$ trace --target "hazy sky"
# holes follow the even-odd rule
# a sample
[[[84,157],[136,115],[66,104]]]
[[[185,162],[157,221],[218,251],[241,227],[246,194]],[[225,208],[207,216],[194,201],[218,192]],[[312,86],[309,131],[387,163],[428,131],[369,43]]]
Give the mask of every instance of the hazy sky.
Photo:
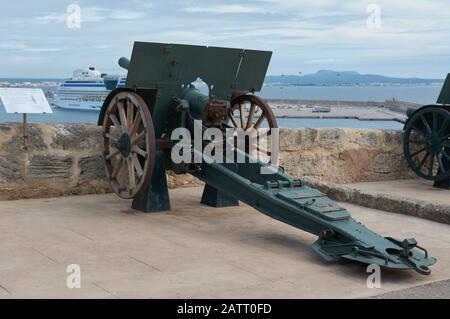
[[[105,72],[118,72],[117,59],[121,56],[130,56],[134,41],[166,42],[263,49],[275,51],[268,74],[286,74],[311,73],[321,69],[348,70],[397,76],[411,76],[441,78],[450,71],[450,0],[392,0],[388,1],[318,0],[257,0],[225,1],[205,0],[191,1],[174,0],[88,0],[68,1],[64,0],[14,1],[1,0],[0,39],[0,77],[69,77],[75,68],[95,66]],[[75,3],[81,10],[81,28],[69,28],[67,22],[68,17],[77,17],[67,7]]]

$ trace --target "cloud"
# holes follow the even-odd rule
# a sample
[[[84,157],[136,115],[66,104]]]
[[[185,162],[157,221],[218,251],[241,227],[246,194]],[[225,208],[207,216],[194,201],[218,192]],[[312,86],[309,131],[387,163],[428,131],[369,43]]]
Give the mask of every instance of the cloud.
[[[120,9],[113,9],[101,7],[82,7],[81,5],[80,10],[81,22],[101,22],[107,20],[133,20],[140,19],[146,16],[146,13],[141,11],[135,11]],[[41,16],[36,17],[35,20],[47,23],[52,22],[61,23],[66,21],[70,13],[62,12],[54,12],[49,14]]]
[[[62,49],[64,48],[50,47],[34,47],[23,43],[17,42],[3,42],[5,43],[0,43],[0,49],[4,49],[17,51],[30,52],[56,52],[64,50]]]
[[[290,69],[301,70],[305,73],[322,67],[333,68],[333,64],[342,69],[350,69],[361,67],[358,71],[369,73],[374,71],[388,73],[396,72],[396,64],[403,65],[399,70],[410,70],[411,74],[434,77],[448,70],[448,57],[443,55],[450,51],[450,2],[446,0],[348,0],[344,1],[332,0],[154,0],[78,0],[65,3],[55,0],[42,0],[28,4],[33,8],[25,11],[18,1],[6,2],[2,9],[5,18],[0,21],[1,40],[0,45],[1,54],[13,55],[16,51],[38,56],[43,52],[55,52],[64,50],[64,54],[51,54],[56,58],[51,67],[55,73],[66,74],[88,63],[106,69],[114,67],[118,56],[129,55],[134,41],[170,42],[274,50],[271,72],[288,74]],[[66,4],[75,2],[81,6],[81,29],[71,29],[62,27],[70,13],[66,13]],[[381,8],[381,29],[368,29],[366,22],[369,14],[366,10],[370,3],[378,3]],[[48,67],[42,66],[42,72],[47,72]],[[9,72],[14,73],[12,64]]]
[[[229,4],[225,5],[214,5],[192,6],[188,6],[182,9],[185,11],[192,13],[212,13],[216,14],[249,13],[261,13],[261,9],[257,6],[238,4]]]

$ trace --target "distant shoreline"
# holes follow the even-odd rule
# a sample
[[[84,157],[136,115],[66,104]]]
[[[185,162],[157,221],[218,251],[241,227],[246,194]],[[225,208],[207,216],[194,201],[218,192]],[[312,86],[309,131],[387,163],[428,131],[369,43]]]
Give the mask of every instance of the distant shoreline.
[[[420,86],[442,86],[445,80],[439,80],[435,82],[410,82],[412,83],[404,82],[381,83],[377,82],[367,82],[333,83],[304,83],[300,84],[296,83],[270,82],[264,82],[263,86],[276,87],[378,87],[382,86],[393,87],[397,87],[401,86],[405,87]],[[0,86],[5,85],[26,85],[28,84],[39,85],[39,84],[44,86],[48,83],[62,83],[66,80],[62,78],[0,78]]]

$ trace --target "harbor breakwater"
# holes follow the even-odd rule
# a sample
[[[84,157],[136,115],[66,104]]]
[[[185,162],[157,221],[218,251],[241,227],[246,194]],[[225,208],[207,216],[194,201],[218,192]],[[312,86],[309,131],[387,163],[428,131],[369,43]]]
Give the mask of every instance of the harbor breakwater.
[[[6,200],[88,194],[106,193],[111,191],[105,176],[101,152],[103,141],[100,128],[95,125],[85,124],[31,124],[28,128],[28,150],[23,150],[22,124],[14,123],[1,123],[0,128],[0,200]],[[402,147],[402,132],[371,129],[319,129],[299,128],[299,129],[280,129],[280,162],[287,173],[296,178],[308,177],[317,180],[338,183],[400,179],[414,177],[403,158]],[[194,186],[202,184],[190,175],[176,175],[170,172],[168,176],[169,188]]]

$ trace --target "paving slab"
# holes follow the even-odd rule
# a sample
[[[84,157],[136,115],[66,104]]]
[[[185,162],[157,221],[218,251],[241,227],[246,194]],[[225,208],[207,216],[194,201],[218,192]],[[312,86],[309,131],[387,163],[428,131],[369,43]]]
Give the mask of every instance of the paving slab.
[[[393,180],[389,181],[367,182],[348,184],[346,185],[348,186],[356,188],[362,191],[366,191],[412,199],[419,201],[423,201],[450,207],[450,190],[447,190],[433,187],[433,183],[434,182],[422,179],[409,179],[405,180]]]
[[[450,190],[434,188],[432,182],[421,179],[397,180],[374,182],[367,182],[348,184],[339,184],[309,179],[305,179],[309,185],[319,189],[337,201],[344,201],[371,208],[428,219],[442,223],[450,224]]]
[[[130,209],[130,201],[119,199],[113,194],[25,200],[0,202],[0,298],[232,298],[366,298],[450,279],[450,226],[423,219],[380,211],[347,203],[340,203],[368,227],[386,236],[401,237],[414,237],[439,260],[430,276],[423,276],[413,271],[383,271],[381,289],[369,289],[366,284],[368,273],[363,265],[348,262],[326,263],[310,249],[316,237],[272,219],[243,204],[238,207],[214,209],[200,204],[202,188],[181,188],[170,191],[172,211],[164,213],[140,213]],[[67,289],[67,266],[71,264],[78,264],[81,270],[81,289]]]

